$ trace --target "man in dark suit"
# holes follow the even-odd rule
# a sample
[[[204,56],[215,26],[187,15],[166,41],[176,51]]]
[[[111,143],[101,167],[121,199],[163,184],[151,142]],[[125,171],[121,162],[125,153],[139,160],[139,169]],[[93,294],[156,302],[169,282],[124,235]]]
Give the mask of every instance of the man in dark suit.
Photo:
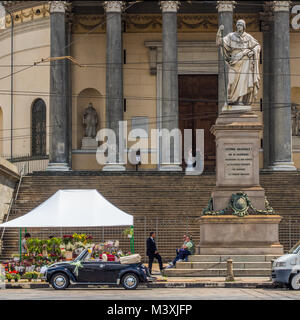
[[[150,236],[147,240],[147,255],[149,258],[149,264],[148,266],[150,274],[152,273],[152,266],[154,258],[156,258],[158,261],[160,270],[162,273],[163,268],[162,259],[159,253],[158,253],[155,241],[155,234],[154,232],[150,232]]]

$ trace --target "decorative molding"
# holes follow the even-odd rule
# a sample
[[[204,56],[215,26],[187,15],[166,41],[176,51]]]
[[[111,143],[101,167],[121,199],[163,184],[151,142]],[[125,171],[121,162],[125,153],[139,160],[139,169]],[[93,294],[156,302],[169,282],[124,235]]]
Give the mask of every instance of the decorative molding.
[[[276,12],[288,12],[290,11],[291,1],[273,1],[273,11]]]
[[[74,15],[73,20],[72,29],[72,33],[79,34],[88,32],[93,33],[105,33],[106,31],[106,20],[104,15]]]
[[[30,8],[25,9],[18,11],[13,12],[12,14],[15,26],[19,24],[20,24],[32,21],[37,20],[51,16],[50,15],[49,4],[43,4],[45,5],[41,5]],[[10,27],[11,23],[11,18],[9,14],[7,14],[6,17],[6,27]]]
[[[234,9],[236,4],[236,1],[218,1],[218,4],[216,8],[218,9],[218,12],[233,12]]]
[[[218,28],[218,15],[216,14],[177,14],[178,32],[182,33],[187,32],[191,33],[208,32],[216,33]],[[126,24],[126,33],[162,33],[162,14],[127,14],[123,17]],[[74,15],[73,33],[78,33],[78,34],[93,30],[91,33],[105,33],[106,30],[105,15],[78,15]],[[260,18],[259,14],[245,14],[247,15],[238,14],[234,16],[235,23],[242,18],[247,22],[247,31],[259,32]]]
[[[125,2],[123,1],[105,1],[103,5],[106,12],[107,13],[114,12],[121,13],[123,10],[125,6]]]
[[[175,14],[178,10],[180,3],[180,1],[160,1],[160,3],[161,9],[163,13],[170,12],[175,12]]]

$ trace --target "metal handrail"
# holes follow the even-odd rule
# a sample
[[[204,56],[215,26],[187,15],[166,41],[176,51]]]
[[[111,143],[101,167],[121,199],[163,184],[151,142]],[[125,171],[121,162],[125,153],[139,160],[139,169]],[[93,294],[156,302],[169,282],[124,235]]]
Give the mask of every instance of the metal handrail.
[[[20,171],[20,178],[18,183],[17,190],[14,197],[12,197],[10,203],[6,217],[5,222],[5,223],[7,222],[13,206],[18,196],[19,191],[23,176],[24,176],[25,169],[26,163],[25,163]],[[2,233],[0,241],[2,245],[3,236],[4,238],[4,233],[6,228],[4,226]]]

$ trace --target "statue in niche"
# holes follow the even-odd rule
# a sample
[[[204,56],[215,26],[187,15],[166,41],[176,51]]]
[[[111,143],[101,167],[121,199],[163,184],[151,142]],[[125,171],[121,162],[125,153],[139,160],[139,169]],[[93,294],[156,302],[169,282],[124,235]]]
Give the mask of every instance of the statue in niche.
[[[223,37],[224,26],[221,25],[217,33],[216,42],[222,49],[222,54],[228,67],[227,103],[230,105],[245,105],[250,106],[256,99],[259,88],[260,78],[259,72],[260,54],[261,47],[256,39],[255,39],[249,34],[245,32],[246,28],[246,24],[244,20],[238,20],[236,26],[236,32],[233,32]]]
[[[97,113],[92,103],[89,103],[87,108],[85,110],[83,116],[83,124],[85,127],[85,137],[91,138],[95,138],[96,136],[96,131],[98,122],[98,118]]]

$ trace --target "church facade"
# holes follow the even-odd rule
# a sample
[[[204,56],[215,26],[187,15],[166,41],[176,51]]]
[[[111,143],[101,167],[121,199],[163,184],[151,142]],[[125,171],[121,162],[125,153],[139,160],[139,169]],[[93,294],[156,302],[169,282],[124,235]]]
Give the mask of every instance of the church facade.
[[[140,129],[138,149],[141,161],[139,171],[171,170],[163,166],[161,140],[150,132],[156,129],[191,129],[193,138],[193,153],[195,148],[195,133],[197,129],[204,129],[204,171],[215,171],[216,150],[214,137],[210,131],[226,100],[224,71],[225,67],[223,57],[216,43],[216,34],[220,25],[224,25],[224,35],[235,30],[236,23],[240,18],[246,21],[246,31],[259,41],[261,49],[259,57],[260,86],[257,100],[252,105],[262,124],[260,157],[260,169],[275,170],[295,170],[300,168],[300,66],[298,54],[300,46],[300,31],[292,27],[291,21],[296,15],[291,8],[298,3],[286,1],[213,1],[209,2],[193,1],[144,1],[140,2],[106,1],[3,1],[6,12],[5,27],[0,32],[1,93],[0,98],[0,155],[13,161],[45,161],[35,170],[101,170],[106,167],[97,161],[96,150],[100,143],[95,138],[95,132],[105,128],[113,129],[119,142],[118,121],[124,121],[128,136],[133,129]],[[136,170],[135,165],[123,159],[122,170]],[[93,117],[88,116],[93,127],[88,128],[85,119],[88,108],[93,108]],[[128,137],[125,157],[130,157],[129,150],[136,142]]]

